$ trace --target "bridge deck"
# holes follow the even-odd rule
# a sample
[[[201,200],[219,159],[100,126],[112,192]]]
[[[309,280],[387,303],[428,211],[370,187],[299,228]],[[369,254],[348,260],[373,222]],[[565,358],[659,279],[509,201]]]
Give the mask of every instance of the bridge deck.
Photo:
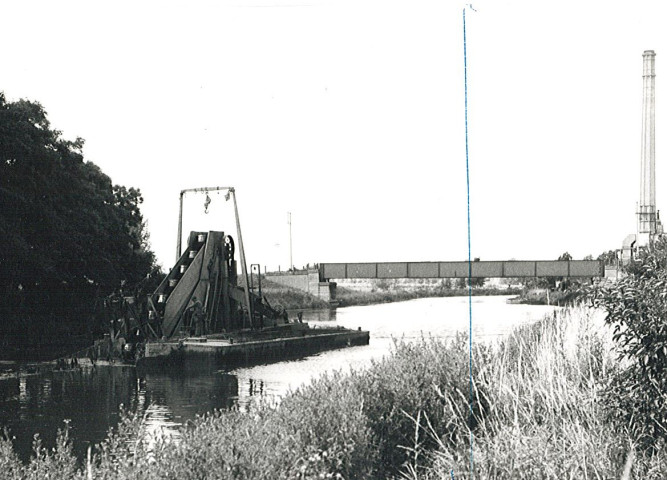
[[[319,265],[321,282],[330,279],[388,278],[468,278],[470,272],[472,278],[537,277],[604,277],[605,273],[604,262],[591,260],[567,261],[478,261],[469,263],[465,261],[457,262],[404,262],[382,263],[324,263]]]

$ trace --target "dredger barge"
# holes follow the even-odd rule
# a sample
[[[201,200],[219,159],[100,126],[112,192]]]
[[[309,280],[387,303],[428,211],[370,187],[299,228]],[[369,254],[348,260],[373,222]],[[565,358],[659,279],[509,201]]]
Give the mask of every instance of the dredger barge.
[[[115,345],[120,336],[124,339],[122,349],[126,359],[133,359],[138,366],[169,366],[205,359],[226,366],[248,363],[266,363],[307,355],[319,351],[369,343],[369,332],[342,328],[312,328],[299,317],[291,320],[284,308],[271,306],[267,299],[249,285],[234,189],[230,186],[185,190],[181,191],[181,211],[179,218],[178,260],[156,290],[141,302],[129,297],[123,298],[122,328],[118,329],[110,343]],[[182,251],[180,246],[183,196],[188,191],[208,192],[215,190],[227,190],[227,198],[233,198],[241,263],[240,279],[235,258],[236,245],[233,238],[221,231],[190,232],[186,248]]]

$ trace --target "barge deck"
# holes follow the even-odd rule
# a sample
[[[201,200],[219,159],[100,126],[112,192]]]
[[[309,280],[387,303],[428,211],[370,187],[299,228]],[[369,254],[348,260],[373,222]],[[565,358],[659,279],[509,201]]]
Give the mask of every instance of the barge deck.
[[[147,342],[143,357],[137,360],[137,366],[163,366],[180,364],[203,359],[212,360],[218,365],[228,367],[245,364],[266,363],[304,356],[326,350],[342,348],[349,346],[368,345],[370,332],[343,328],[309,328],[307,324],[291,324],[273,329],[235,332],[231,335],[215,335]]]

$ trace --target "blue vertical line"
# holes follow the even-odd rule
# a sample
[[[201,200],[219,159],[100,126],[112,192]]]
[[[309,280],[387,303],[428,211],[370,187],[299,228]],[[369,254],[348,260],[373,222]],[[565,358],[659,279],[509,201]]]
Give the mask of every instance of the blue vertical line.
[[[470,478],[473,478],[474,473],[473,468],[473,444],[474,440],[472,428],[473,426],[473,388],[472,365],[472,283],[471,244],[470,199],[469,149],[468,134],[468,96],[467,73],[467,56],[466,33],[466,24],[465,19],[466,7],[463,8],[463,39],[464,61],[465,123],[465,143],[466,165],[467,206],[467,225],[468,247],[468,283],[469,317],[469,419],[470,441]]]

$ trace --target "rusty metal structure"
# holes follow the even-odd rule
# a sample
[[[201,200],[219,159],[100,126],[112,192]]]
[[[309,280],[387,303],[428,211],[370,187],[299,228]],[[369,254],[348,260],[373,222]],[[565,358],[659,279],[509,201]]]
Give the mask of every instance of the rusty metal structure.
[[[149,323],[155,335],[161,338],[171,338],[177,336],[189,336],[193,334],[195,320],[188,310],[195,298],[202,304],[203,317],[202,333],[207,335],[275,325],[287,322],[283,313],[272,308],[265,299],[244,288],[238,286],[237,263],[234,257],[235,251],[235,243],[232,237],[222,232],[211,231],[207,232],[191,232],[185,250],[169,273],[148,300]]]
[[[140,330],[145,339],[159,339],[182,338],[197,335],[215,335],[243,330],[277,326],[288,323],[286,312],[281,309],[274,309],[260,293],[255,295],[249,284],[234,187],[205,187],[182,190],[180,194],[177,252],[175,265],[153,293],[149,295],[141,309],[147,311],[144,318],[139,314],[126,317],[128,329]],[[184,195],[190,192],[202,192],[207,193],[221,190],[226,191],[226,199],[232,199],[236,221],[238,244],[241,260],[241,278],[239,283],[235,254],[237,245],[232,236],[220,231],[194,231],[190,233],[184,251],[181,244]],[[194,311],[195,304],[199,311]]]
[[[210,187],[181,190],[176,263],[153,292],[142,298],[116,296],[109,300],[110,335],[96,342],[92,349],[109,358],[121,354],[123,360],[146,366],[169,366],[204,357],[227,365],[252,361],[268,361],[333,348],[369,344],[369,333],[360,329],[352,330],[340,327],[311,329],[301,318],[290,322],[283,307],[273,308],[261,292],[261,272],[258,264],[250,265],[257,275],[257,290],[248,274],[234,189],[230,187]],[[181,239],[184,195],[189,192],[201,192],[206,194],[205,209],[210,205],[209,191],[226,190],[225,200],[233,200],[238,240],[222,231],[191,231],[183,250]],[[237,264],[235,256],[238,247],[242,263]]]

